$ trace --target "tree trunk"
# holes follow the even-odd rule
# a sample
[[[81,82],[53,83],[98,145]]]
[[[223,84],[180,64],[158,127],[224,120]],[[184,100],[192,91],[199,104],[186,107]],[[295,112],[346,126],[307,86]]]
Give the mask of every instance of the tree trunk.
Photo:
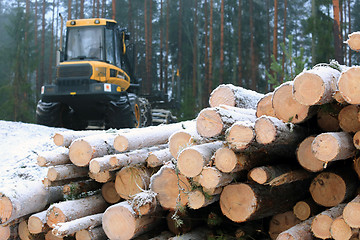
[[[112,0],[112,19],[115,20],[116,16],[116,1],[114,0]]]
[[[313,153],[316,158],[320,160],[325,162],[325,163],[338,160],[344,160],[354,156],[356,152],[353,144],[353,140],[350,134],[345,132],[330,132],[326,133],[322,133],[314,138],[311,148]]]
[[[42,167],[53,166],[57,165],[61,165],[71,163],[71,162],[69,158],[69,150],[66,148],[57,148],[53,150],[45,152],[39,153],[37,159],[37,164]]]
[[[185,149],[180,152],[177,161],[177,166],[179,170],[184,176],[189,177],[194,177],[200,174],[203,169],[203,167],[207,165],[211,159],[216,150],[223,147],[223,142],[217,141],[219,142],[214,142],[198,145],[193,146]]]
[[[315,217],[312,222],[311,226],[311,230],[316,238],[325,239],[331,238],[330,227],[334,220],[341,215],[345,206],[345,204],[340,204],[336,206],[326,210],[319,214],[315,216]]]
[[[250,73],[251,71],[251,89],[255,91],[257,90],[257,81],[256,77],[258,66],[257,68],[256,59],[254,59],[258,56],[256,56],[254,40],[255,36],[254,31],[253,9],[253,1],[251,0],[249,2],[249,18],[250,38],[250,52],[251,68]],[[276,1],[278,0],[274,0]]]
[[[75,234],[77,232],[84,229],[94,228],[101,225],[102,221],[103,213],[97,213],[99,214],[90,215],[66,222],[60,223],[56,226],[53,228],[52,232],[57,236],[61,236],[63,237]]]
[[[111,204],[114,204],[120,201],[122,199],[116,191],[115,186],[115,182],[111,181],[104,184],[103,185],[101,189],[101,192],[103,197],[105,201]]]
[[[41,40],[41,44],[40,63],[40,86],[43,86],[45,83],[45,29],[46,21],[45,17],[46,9],[46,0],[43,0],[42,9],[42,23]]]
[[[313,236],[311,232],[311,223],[313,219],[314,218],[309,218],[311,219],[306,220],[279,234],[279,235],[276,240],[313,240]]]
[[[209,26],[208,5],[208,0],[205,0],[204,3],[204,31],[203,29],[204,35],[205,48],[204,59],[204,84],[205,86],[209,86],[209,35],[208,30]],[[201,107],[207,107],[207,103],[210,92],[208,88],[205,88],[202,95],[202,103]]]
[[[80,138],[72,142],[69,148],[69,156],[72,163],[77,166],[81,167],[88,166],[91,159],[108,155],[113,154],[116,152],[114,148],[114,139],[117,135],[109,134],[105,134],[101,135],[95,135],[89,136],[82,138]]]
[[[184,121],[182,122],[164,125],[154,126],[140,129],[142,131],[130,131],[130,132],[117,135],[114,141],[114,147],[117,151],[121,152],[138,149],[139,148],[148,147],[161,144],[167,143],[169,137],[175,132],[184,128],[186,128],[192,125],[192,121]]]
[[[161,0],[160,3],[160,8],[159,27],[160,35],[159,58],[159,70],[160,74],[159,79],[159,88],[160,92],[163,92],[163,83],[164,75],[163,77],[164,72],[163,59],[163,23],[163,0]]]
[[[108,205],[100,195],[94,195],[94,196],[73,200],[65,201],[61,202],[51,205],[47,211],[47,223],[49,227],[53,228],[60,223],[64,223],[87,216],[95,214],[104,212]]]
[[[47,226],[46,221],[46,216],[47,210],[45,210],[40,212],[39,212],[30,216],[28,220],[28,228],[29,232],[33,234],[37,234],[42,233],[47,231],[49,227]]]
[[[277,88],[275,90],[273,94],[272,102],[274,110],[276,117],[285,122],[298,123],[303,122],[312,116],[314,112],[310,111],[309,106],[303,105],[296,101],[293,97],[292,88],[293,90],[293,82],[289,81],[282,84]]]
[[[14,220],[26,215],[41,211],[49,204],[63,199],[62,188],[60,187],[45,188],[43,184],[40,182],[27,181],[29,182],[20,182],[22,183],[15,186],[17,187],[12,189],[6,188],[1,190],[1,194],[0,203],[1,207],[0,216],[0,224],[7,224]]]
[[[334,22],[333,26],[334,36],[334,42],[335,56],[335,60],[341,64],[345,63],[344,62],[343,60],[342,45],[342,41],[340,19],[339,14],[340,16],[339,9],[339,0],[333,0],[333,6]]]
[[[153,168],[161,166],[172,159],[172,156],[168,148],[165,149],[161,150],[150,153],[147,159],[146,158],[147,166]]]
[[[236,107],[250,109],[256,109],[258,101],[265,95],[260,93],[230,84],[224,84],[220,85],[212,91],[209,100],[210,107],[216,107],[222,105],[220,104]]]
[[[184,206],[188,203],[187,194],[191,189],[190,183],[187,178],[180,173],[175,172],[175,166],[168,165],[164,165],[156,174],[151,177],[151,182],[150,186],[151,190],[157,193],[157,199],[162,207],[165,209],[175,209],[180,206]]]
[[[47,177],[50,181],[56,181],[70,179],[85,177],[88,175],[88,170],[89,169],[85,168],[78,167],[72,164],[68,164],[64,165],[59,165],[48,168]]]
[[[197,84],[198,78],[197,80],[198,60],[198,56],[197,58],[198,52],[198,1],[196,0],[194,0],[194,14],[193,33],[193,51],[192,58],[193,56],[192,75],[193,73],[192,80],[192,96],[195,100],[197,96]]]
[[[238,40],[237,38],[238,44],[238,54],[237,52],[238,58],[238,68],[237,66],[238,78],[237,85],[241,87],[243,85],[242,82],[242,46],[241,48],[242,40],[241,42],[242,34],[242,27],[241,29],[242,21],[241,22],[242,14],[242,0],[239,0],[238,13]]]
[[[360,93],[359,95],[360,90],[359,85],[360,67],[358,66],[355,66],[351,67],[345,71],[343,71],[338,81],[338,87],[341,94],[347,103],[352,104],[360,104]]]
[[[301,142],[296,151],[297,160],[302,167],[308,171],[315,172],[319,172],[323,170],[324,168],[324,162],[315,157],[315,154],[312,152],[311,147],[312,143],[315,138],[315,136],[309,136]]]
[[[164,81],[164,93],[167,94],[168,92],[168,70],[169,66],[168,62],[169,50],[169,24],[170,6],[170,1],[168,0],[166,0],[166,27],[165,46],[165,69],[164,74],[165,78]],[[181,26],[181,24],[179,21],[179,26]],[[180,69],[180,66],[177,67]],[[179,32],[181,31],[179,28]]]
[[[286,32],[287,8],[287,0],[284,0],[284,10],[283,31],[283,45],[286,46]],[[284,51],[282,53],[282,65],[283,73],[281,75],[280,83],[281,85],[284,81],[285,69],[285,55],[286,55]],[[294,76],[291,76],[291,80],[293,77]]]
[[[55,145],[64,147],[68,148],[74,140],[88,136],[93,135],[104,133],[104,131],[94,130],[96,131],[87,130],[89,131],[78,131],[68,130],[70,131],[59,132],[54,134],[53,139]]]
[[[359,115],[360,114],[359,107],[355,105],[349,105],[347,106],[342,108],[339,113],[338,115],[339,125],[342,130],[346,132],[352,133],[356,132],[360,130],[360,126]]]
[[[293,211],[296,217],[302,221],[306,220],[311,217],[319,213],[323,210],[324,210],[323,207],[322,207],[315,203],[313,199],[311,198],[307,198],[307,199],[300,201],[295,204],[293,208]]]
[[[296,100],[301,104],[306,105],[320,105],[331,102],[333,99],[332,97],[335,92],[337,88],[336,84],[340,75],[339,71],[330,67],[323,67],[319,66],[310,70],[304,71],[295,77],[293,85],[293,95]]]
[[[255,126],[254,122],[250,121],[239,121],[234,123],[231,127],[226,130],[225,134],[225,138],[231,149],[238,151],[245,149],[255,141],[255,135],[254,126]]]
[[[218,137],[224,134],[226,130],[232,126],[235,122],[240,121],[254,122],[256,118],[255,113],[252,109],[242,109],[238,108],[234,109],[226,109],[222,107],[217,107],[213,108],[206,108],[201,111],[196,119],[196,127],[197,131],[202,137],[209,138],[214,137]],[[240,111],[233,111],[238,110]]]
[[[276,62],[277,60],[277,45],[278,27],[278,1],[276,0],[274,0],[274,21],[273,38],[273,55]]]
[[[276,240],[278,235],[282,232],[300,223],[300,220],[296,218],[296,217],[292,211],[288,211],[283,213],[277,214],[272,217],[270,221],[269,228],[269,233],[270,237],[272,240]]]
[[[256,117],[260,117],[263,115],[274,117],[275,117],[275,114],[274,109],[272,105],[272,100],[273,92],[269,92],[261,98],[259,99],[256,108]]]
[[[221,85],[224,81],[224,0],[221,0],[220,19],[220,65],[219,82]]]
[[[99,240],[106,239],[107,237],[102,227],[101,226],[91,229],[84,229],[79,231],[75,233],[76,240]]]
[[[360,195],[358,195],[346,205],[343,212],[343,217],[345,221],[350,227],[355,228],[360,228]]]
[[[223,190],[220,197],[220,206],[223,214],[233,221],[236,222],[241,222],[258,219],[277,214],[291,209],[291,207],[299,200],[306,196],[306,189],[310,180],[311,179],[301,179],[293,182],[277,185],[279,186],[268,186],[256,184],[251,184],[239,183],[226,186]]]
[[[322,206],[328,207],[332,207],[337,205],[351,198],[355,195],[357,186],[357,178],[356,174],[347,170],[347,168],[332,170],[332,172],[323,172],[319,174],[313,179],[309,189],[311,195],[314,201],[318,204]]]
[[[8,225],[4,226],[0,225],[0,238],[3,239],[19,239],[18,230],[18,223],[10,225]]]
[[[60,237],[58,237],[53,234],[51,230],[49,231],[45,234],[45,240],[63,240],[63,237],[58,236]]]
[[[208,92],[211,92],[213,89],[213,0],[210,0],[210,10],[209,35],[209,79]]]
[[[153,213],[148,215],[144,215],[140,216],[136,214],[131,205],[126,201],[110,206],[104,213],[102,223],[103,228],[108,238],[113,239],[131,239],[156,227],[161,219],[158,215],[161,213],[161,209],[159,208]]]

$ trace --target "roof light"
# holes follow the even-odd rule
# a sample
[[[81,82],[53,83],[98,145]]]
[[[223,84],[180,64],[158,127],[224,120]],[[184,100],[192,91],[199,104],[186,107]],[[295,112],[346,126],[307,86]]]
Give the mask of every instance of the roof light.
[[[97,18],[94,22],[96,23],[94,24],[99,24],[100,22],[99,18],[98,20]]]
[[[71,24],[72,25],[76,25],[76,21],[71,21],[70,25]]]

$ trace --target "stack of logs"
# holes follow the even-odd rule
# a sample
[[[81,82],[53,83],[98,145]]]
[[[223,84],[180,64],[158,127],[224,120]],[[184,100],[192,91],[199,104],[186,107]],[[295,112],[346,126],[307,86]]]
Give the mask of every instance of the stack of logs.
[[[39,153],[37,165],[48,168],[47,178],[36,181],[29,181],[0,190],[0,239],[18,238],[25,239],[132,239],[154,228],[165,218],[170,231],[162,239],[177,239],[174,235],[182,234],[183,239],[206,239],[207,230],[191,231],[185,220],[181,221],[182,216],[192,216],[183,209],[191,209],[196,213],[209,206],[220,206],[222,214],[235,223],[254,222],[260,219],[269,219],[268,236],[272,239],[360,239],[360,196],[358,190],[360,171],[360,160],[357,156],[360,145],[360,67],[347,67],[332,63],[319,65],[298,75],[293,81],[284,83],[266,95],[228,84],[217,87],[212,93],[209,100],[210,107],[202,110],[195,120],[144,128],[101,131],[66,131],[55,134],[53,139],[58,148],[50,152]],[[347,42],[360,45],[356,40],[360,34],[354,33]]]

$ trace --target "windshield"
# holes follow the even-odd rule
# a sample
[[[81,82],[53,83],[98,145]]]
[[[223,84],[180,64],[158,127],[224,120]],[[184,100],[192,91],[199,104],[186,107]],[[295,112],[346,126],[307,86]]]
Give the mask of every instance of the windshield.
[[[103,53],[103,27],[72,27],[68,29],[67,43],[66,54],[66,60],[83,59],[95,59],[104,60]]]

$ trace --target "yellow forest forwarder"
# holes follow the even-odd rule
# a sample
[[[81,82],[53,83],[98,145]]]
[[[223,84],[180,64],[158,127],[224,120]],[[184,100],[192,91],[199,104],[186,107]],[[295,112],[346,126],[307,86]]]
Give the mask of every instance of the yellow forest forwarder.
[[[57,127],[64,127],[72,129],[84,129],[89,126],[101,126],[107,128],[124,128],[141,127],[151,125],[152,118],[151,113],[151,106],[147,99],[138,97],[139,84],[136,79],[126,51],[126,45],[129,35],[125,29],[120,28],[114,20],[97,18],[91,19],[68,20],[66,24],[67,28],[64,51],[60,50],[60,62],[57,67],[55,84],[42,86],[41,93],[41,99],[38,103],[36,113],[38,123],[48,126]]]

